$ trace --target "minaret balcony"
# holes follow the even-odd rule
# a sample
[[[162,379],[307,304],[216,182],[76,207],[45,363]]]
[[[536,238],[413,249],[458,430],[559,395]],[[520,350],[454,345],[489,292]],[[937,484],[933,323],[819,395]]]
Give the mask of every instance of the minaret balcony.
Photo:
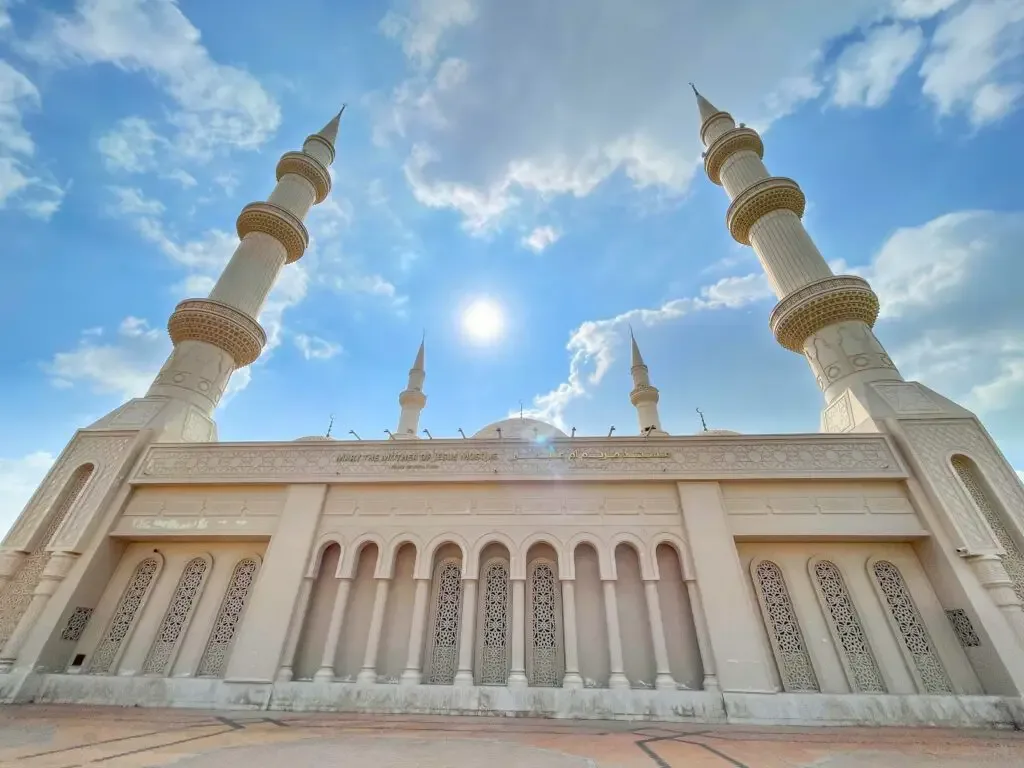
[[[764,148],[760,135],[752,129],[740,126],[723,134],[712,143],[704,154],[704,167],[708,176],[713,183],[721,185],[721,170],[726,160],[735,153],[746,150],[755,152],[759,158],[763,158]]]
[[[247,366],[257,359],[266,343],[266,333],[256,321],[243,312],[227,304],[209,299],[186,299],[178,304],[168,323],[168,332],[175,345],[188,340],[205,342],[224,350],[234,359],[237,367]]]
[[[735,240],[746,245],[750,245],[750,230],[759,219],[767,214],[780,209],[789,209],[801,218],[805,209],[805,197],[799,186],[794,180],[784,177],[769,177],[750,186],[735,198],[727,211],[726,220],[727,226]]]
[[[315,197],[314,204],[319,204],[327,197],[331,189],[331,178],[327,169],[315,158],[303,152],[287,152],[280,158],[276,170],[276,177],[279,182],[287,174],[295,174],[307,180],[313,187],[315,191]]]
[[[637,385],[630,393],[630,400],[633,406],[645,403],[657,403],[659,400],[659,390],[651,385]]]
[[[240,239],[253,232],[265,233],[278,240],[286,250],[286,263],[291,263],[300,259],[309,243],[308,231],[300,219],[285,209],[268,202],[254,202],[244,207],[237,220],[236,225],[237,233]]]
[[[407,389],[400,393],[399,398],[399,404],[402,408],[409,407],[413,407],[421,409],[425,406],[427,397],[422,391],[414,389]]]
[[[808,284],[784,297],[771,312],[769,324],[778,342],[784,347],[798,353],[802,352],[805,340],[824,328],[841,322],[860,321],[872,328],[879,312],[879,300],[866,280],[856,276],[840,275],[821,279]]]

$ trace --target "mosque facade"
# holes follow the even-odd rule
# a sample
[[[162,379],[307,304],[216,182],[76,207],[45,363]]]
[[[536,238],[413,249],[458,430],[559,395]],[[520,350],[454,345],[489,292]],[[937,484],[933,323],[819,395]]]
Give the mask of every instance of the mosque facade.
[[[638,429],[631,436],[571,436],[544,422],[514,417],[453,438],[421,438],[426,362],[422,344],[399,399],[402,415],[389,441],[218,442],[214,413],[232,373],[258,359],[267,337],[256,319],[280,271],[301,257],[309,241],[303,218],[329,194],[340,115],[279,161],[271,197],[245,207],[237,220],[238,248],[208,297],[182,300],[167,323],[175,347],[147,393],[75,433],[0,547],[0,701],[216,708],[518,715],[762,723],[1005,725],[1024,723],[1024,487],[976,415],[920,383],[904,379],[873,332],[879,301],[864,278],[833,273],[802,225],[805,197],[796,181],[766,171],[761,137],[697,94],[706,174],[730,196],[726,223],[735,240],[753,247],[779,300],[768,321],[781,346],[805,358],[824,396],[820,433],[747,436],[716,430],[678,437],[662,430],[656,389],[634,338],[631,370]]]

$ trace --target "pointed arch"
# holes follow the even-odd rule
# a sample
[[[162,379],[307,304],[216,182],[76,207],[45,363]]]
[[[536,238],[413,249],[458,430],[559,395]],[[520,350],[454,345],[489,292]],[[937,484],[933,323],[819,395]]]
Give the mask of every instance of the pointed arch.
[[[344,559],[345,550],[344,539],[340,533],[330,532],[321,535],[316,544],[310,557],[307,569],[305,575],[308,578],[316,578],[320,568],[324,553],[330,546],[335,544],[339,547],[340,555],[337,569],[336,577],[340,577],[341,566]]]
[[[464,537],[454,532],[445,532],[436,536],[427,543],[423,551],[423,557],[418,559],[418,566],[415,578],[422,579],[429,579],[433,575],[435,555],[440,548],[446,544],[456,545],[461,550],[461,568],[465,570],[468,557],[469,548]]]
[[[375,579],[381,567],[382,556],[385,551],[385,545],[382,537],[374,533],[365,533],[355,538],[340,561],[338,578],[355,579],[356,569],[363,549],[370,544],[374,544],[377,548],[377,563],[375,569]]]
[[[505,547],[509,556],[510,568],[517,567],[520,554],[518,548],[508,535],[499,531],[491,531],[477,538],[472,547],[470,556],[464,568],[465,578],[472,579],[481,578],[481,564],[480,559],[485,549],[492,544],[499,544]]]
[[[411,532],[403,532],[391,538],[388,543],[387,549],[382,555],[376,578],[393,578],[398,552],[404,545],[411,545],[416,553],[416,561],[413,568],[414,574],[423,550],[422,542],[419,536]]]
[[[593,533],[582,532],[573,536],[569,541],[566,547],[569,568],[567,578],[576,579],[575,564],[576,549],[581,544],[586,544],[592,547],[597,554],[600,577],[603,581],[613,579],[614,569],[610,562],[608,545]]]

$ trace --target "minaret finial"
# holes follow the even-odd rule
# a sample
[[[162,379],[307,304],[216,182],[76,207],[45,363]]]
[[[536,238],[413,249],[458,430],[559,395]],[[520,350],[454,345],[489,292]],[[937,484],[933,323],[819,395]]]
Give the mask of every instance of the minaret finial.
[[[329,425],[325,437],[330,438],[333,426],[334,420],[334,414],[331,414],[330,416]]]
[[[631,348],[631,359],[632,357],[631,367],[644,366],[645,364],[641,354],[633,332],[632,326],[630,324]]]
[[[333,147],[336,141],[337,135],[339,130],[340,120],[347,104],[343,104],[338,113],[317,133],[329,142]]]
[[[693,82],[690,83],[696,98],[702,124],[714,115],[721,111],[712,104],[697,90]]]
[[[708,431],[704,415],[699,407],[694,410],[699,414],[702,426],[702,431],[707,432]]]

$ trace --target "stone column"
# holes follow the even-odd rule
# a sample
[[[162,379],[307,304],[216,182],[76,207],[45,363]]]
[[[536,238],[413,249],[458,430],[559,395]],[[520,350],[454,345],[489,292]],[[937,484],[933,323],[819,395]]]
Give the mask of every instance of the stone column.
[[[583,680],[579,671],[577,630],[576,621],[576,609],[574,587],[574,580],[570,579],[561,580],[563,619],[563,635],[565,662],[565,673],[563,678],[562,687],[569,689],[583,689]]]
[[[33,592],[32,598],[17,626],[0,653],[0,673],[5,673],[11,670],[26,639],[35,626],[54,592],[67,575],[77,559],[78,555],[70,552],[53,552],[46,565]]]
[[[473,672],[473,659],[475,647],[475,625],[477,610],[476,600],[477,584],[476,579],[462,579],[463,595],[460,635],[458,670],[453,683],[458,686],[472,686],[474,681]]]
[[[293,612],[292,623],[286,640],[284,653],[281,666],[278,671],[275,682],[290,682],[294,676],[293,665],[307,610],[313,581],[311,576],[303,579]]]
[[[1024,611],[1000,556],[992,554],[971,557],[969,561],[982,586],[987,590],[992,600],[1006,619],[1019,641],[1024,642]]]
[[[6,550],[0,553],[0,591],[2,591],[18,571],[28,554],[24,552],[15,550]]]
[[[615,580],[602,580],[603,589],[609,649],[610,667],[609,688],[630,690],[630,684],[624,673],[624,667],[617,604],[616,585]]]
[[[509,688],[524,688],[528,686],[528,680],[526,676],[525,663],[525,579],[512,579],[513,614],[512,619],[512,651],[511,668],[508,683]]]
[[[710,641],[705,613],[701,600],[700,592],[694,580],[689,578],[686,584],[698,647],[704,672],[703,683],[703,690],[718,692],[720,688],[716,672],[713,652]]]
[[[357,676],[357,682],[365,684],[375,683],[377,678],[376,663],[390,584],[390,579],[379,577],[376,581],[376,590],[374,606],[370,624],[363,666]]]
[[[657,587],[657,580],[646,580],[644,584],[644,590],[656,665],[656,672],[655,687],[659,690],[677,690],[677,685],[671,674]]]
[[[335,661],[352,580],[348,578],[341,578],[339,582],[333,606],[330,620],[322,654],[321,664],[314,676],[314,681],[323,682],[333,681],[335,677]]]
[[[412,621],[410,630],[406,668],[401,674],[400,685],[419,685],[422,680],[422,654],[425,641],[424,631],[426,624],[430,579],[415,579],[415,589]]]

